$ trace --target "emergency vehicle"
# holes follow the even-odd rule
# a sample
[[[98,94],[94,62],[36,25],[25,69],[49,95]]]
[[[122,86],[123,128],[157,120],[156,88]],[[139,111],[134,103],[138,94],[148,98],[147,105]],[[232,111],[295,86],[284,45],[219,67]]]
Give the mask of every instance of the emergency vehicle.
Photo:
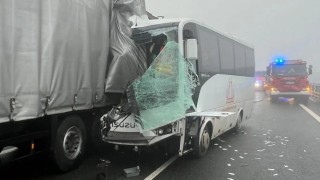
[[[269,88],[270,94],[270,101],[273,102],[277,101],[279,97],[283,97],[294,98],[296,102],[301,102],[299,103],[308,104],[309,98],[311,91],[310,85],[308,80],[308,76],[312,74],[312,68],[311,64],[307,69],[307,62],[303,60],[291,60],[277,59],[273,62],[267,67],[267,80]]]

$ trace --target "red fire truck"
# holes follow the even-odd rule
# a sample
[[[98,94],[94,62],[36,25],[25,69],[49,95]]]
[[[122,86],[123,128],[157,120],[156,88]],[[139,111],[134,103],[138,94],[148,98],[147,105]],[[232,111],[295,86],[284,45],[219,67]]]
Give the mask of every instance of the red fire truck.
[[[270,101],[273,102],[277,101],[279,97],[294,98],[296,102],[306,104],[308,103],[311,90],[308,79],[308,76],[312,74],[312,68],[311,64],[307,69],[307,62],[302,60],[290,60],[276,59],[274,62],[270,63],[267,69],[267,82],[269,87],[268,89],[270,93]]]

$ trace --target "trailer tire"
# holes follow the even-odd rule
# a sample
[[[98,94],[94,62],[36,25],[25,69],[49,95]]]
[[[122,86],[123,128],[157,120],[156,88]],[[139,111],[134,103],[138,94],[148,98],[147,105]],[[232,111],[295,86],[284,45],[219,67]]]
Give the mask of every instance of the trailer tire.
[[[86,131],[85,126],[81,119],[77,116],[68,116],[61,122],[58,128],[54,144],[53,151],[53,159],[59,171],[65,172],[69,171],[73,169],[79,165],[83,158],[85,148],[86,140]]]
[[[204,129],[202,133],[198,139],[199,139],[199,140],[196,145],[195,151],[194,152],[194,156],[199,158],[205,156],[210,146],[211,138],[209,137],[211,137],[209,129],[209,124],[207,124]]]

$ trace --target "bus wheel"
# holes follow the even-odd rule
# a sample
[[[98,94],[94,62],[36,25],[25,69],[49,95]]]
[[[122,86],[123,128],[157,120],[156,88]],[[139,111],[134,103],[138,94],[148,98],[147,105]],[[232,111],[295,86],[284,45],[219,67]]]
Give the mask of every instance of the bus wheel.
[[[197,157],[201,157],[205,156],[210,146],[210,141],[211,141],[209,128],[207,123],[202,133],[199,138],[199,141],[201,142],[197,142],[198,144],[196,146],[194,154]]]
[[[83,157],[86,140],[86,132],[85,127],[81,119],[77,116],[69,116],[62,121],[58,128],[54,146],[53,154],[53,158],[59,170],[63,172],[66,172],[71,170],[79,165]]]
[[[235,126],[233,130],[235,131],[233,132],[239,133],[241,130],[242,123],[242,119],[241,114],[240,114],[237,119],[237,121]]]

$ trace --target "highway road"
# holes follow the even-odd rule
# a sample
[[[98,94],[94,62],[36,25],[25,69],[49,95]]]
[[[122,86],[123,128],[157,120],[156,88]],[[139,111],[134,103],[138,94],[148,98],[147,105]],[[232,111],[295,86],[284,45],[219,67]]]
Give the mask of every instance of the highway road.
[[[182,157],[170,156],[164,151],[155,147],[142,151],[140,159],[138,161],[138,154],[129,148],[121,149],[117,153],[110,147],[103,148],[97,151],[92,150],[86,157],[84,163],[77,169],[71,172],[64,174],[58,174],[52,170],[50,163],[46,159],[41,156],[31,158],[27,160],[19,161],[2,168],[0,179],[44,179],[48,180],[81,179],[96,179],[97,173],[105,173],[108,179],[128,179],[123,174],[123,169],[140,165],[141,172],[139,176],[129,179],[150,179],[150,175],[155,173],[154,179],[161,180],[165,180],[169,179],[176,180],[205,180],[209,179],[240,180],[247,180],[256,179],[262,180],[277,179],[300,180],[305,179],[316,180],[320,179],[320,102],[316,99],[311,99],[310,103],[306,106],[298,104],[290,99],[281,99],[276,103],[271,103],[268,97],[265,97],[263,93],[257,91],[252,117],[244,122],[242,128],[242,132],[238,134],[230,132],[213,141],[207,154],[204,158],[198,159],[188,155]],[[110,162],[109,166],[98,167],[102,159]],[[168,162],[172,162],[171,166]]]

